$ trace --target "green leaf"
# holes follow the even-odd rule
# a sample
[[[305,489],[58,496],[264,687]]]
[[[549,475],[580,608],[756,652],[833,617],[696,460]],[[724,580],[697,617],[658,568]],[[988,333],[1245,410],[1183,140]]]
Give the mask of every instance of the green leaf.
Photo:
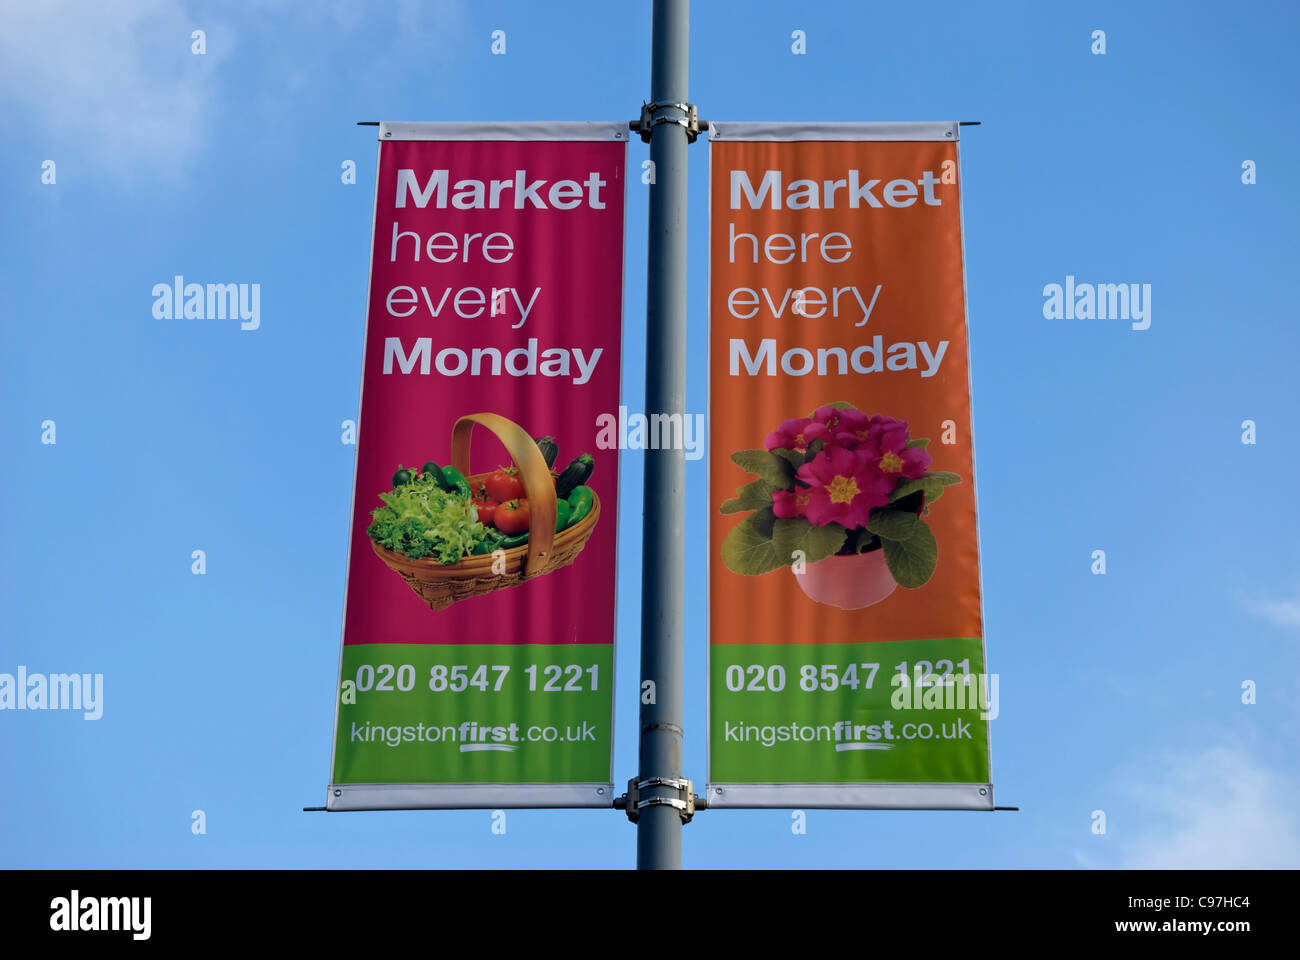
[[[807,446],[803,461],[804,463],[811,462],[824,447],[825,443],[823,439],[819,438],[814,440]]]
[[[848,534],[844,546],[840,549],[839,553],[860,554],[881,548],[882,542],[880,538],[865,528],[857,528]]]
[[[918,448],[925,449],[930,442],[930,438],[915,438],[908,441],[905,445],[904,449],[913,448]]]
[[[772,541],[775,550],[785,563],[793,563],[795,550],[804,553],[803,561],[813,563],[835,554],[847,538],[847,531],[841,524],[833,523],[823,526],[814,525],[804,517],[775,519]]]
[[[871,510],[866,529],[885,540],[900,541],[909,540],[915,533],[917,524],[921,522],[916,513],[884,508],[875,508]]]
[[[906,541],[883,540],[884,557],[891,574],[901,587],[915,589],[925,584],[931,578],[937,564],[938,550],[934,536],[925,521],[919,521],[912,537]]]
[[[926,496],[926,503],[930,504],[939,499],[945,486],[961,482],[961,478],[958,474],[946,471],[931,471],[918,478],[905,481],[895,488],[890,497],[892,503],[918,491],[924,491]]]
[[[822,406],[829,406],[835,409],[845,409],[856,408],[856,404],[843,401],[836,401],[825,404],[819,405],[818,410]],[[815,410],[807,415],[811,418],[816,412]]]
[[[905,481],[899,484],[890,495],[890,503],[895,503],[904,498],[919,491],[924,491],[927,503],[935,501],[942,494],[943,488],[943,483],[933,478],[928,474],[919,478]]]
[[[804,454],[796,450],[781,448],[770,451],[790,463],[792,467],[796,469],[805,462]]]
[[[758,476],[781,489],[788,489],[793,485],[794,468],[791,463],[769,451],[757,449],[734,452],[730,458],[743,469]]]
[[[785,562],[777,553],[773,545],[772,537],[775,518],[769,506],[752,514],[739,523],[724,539],[720,550],[723,561],[732,572],[747,576],[762,575],[784,566]]]
[[[737,489],[737,496],[724,501],[719,508],[721,513],[730,514],[752,510],[761,509],[772,505],[772,494],[780,488],[762,479],[758,479]]]

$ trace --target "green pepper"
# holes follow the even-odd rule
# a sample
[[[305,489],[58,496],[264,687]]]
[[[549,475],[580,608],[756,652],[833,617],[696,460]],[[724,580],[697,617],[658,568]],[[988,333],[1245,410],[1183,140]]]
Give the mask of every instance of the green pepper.
[[[569,523],[571,512],[571,507],[568,501],[560,499],[556,503],[556,524],[555,529],[557,533],[564,529]]]
[[[444,488],[451,492],[457,493],[467,500],[471,498],[471,490],[469,482],[461,472],[450,465],[442,469],[441,474],[445,481]]]
[[[528,541],[528,534],[525,530],[525,532],[511,536],[505,537],[500,541],[498,546],[502,549],[506,550],[525,545]]]
[[[485,555],[493,553],[495,550],[500,548],[501,540],[500,536],[490,536],[474,546],[471,555]]]
[[[567,524],[570,526],[575,525],[583,519],[590,511],[594,503],[594,492],[590,487],[583,485],[575,488],[569,496],[567,501],[570,509]]]

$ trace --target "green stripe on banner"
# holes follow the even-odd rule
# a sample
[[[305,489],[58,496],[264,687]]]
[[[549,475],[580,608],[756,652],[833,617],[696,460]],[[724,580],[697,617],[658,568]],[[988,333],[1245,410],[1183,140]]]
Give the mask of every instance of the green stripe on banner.
[[[474,644],[465,645],[367,644],[344,646],[333,783],[578,783],[607,782],[610,773],[613,660],[612,645]],[[348,703],[347,683],[355,684],[355,703]]]
[[[988,782],[987,712],[996,713],[996,683],[986,687],[980,638],[948,638],[892,642],[765,645],[713,644],[710,653],[710,782],[728,783]]]

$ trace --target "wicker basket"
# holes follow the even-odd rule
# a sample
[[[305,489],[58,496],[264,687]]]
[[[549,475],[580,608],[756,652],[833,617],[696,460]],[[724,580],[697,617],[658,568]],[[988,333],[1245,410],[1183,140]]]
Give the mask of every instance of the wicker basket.
[[[370,541],[375,553],[415,591],[433,610],[441,610],[460,600],[516,585],[572,563],[590,536],[599,517],[600,501],[595,496],[589,513],[577,523],[556,534],[556,498],[553,475],[534,440],[523,428],[506,418],[491,412],[462,416],[452,428],[451,464],[474,485],[486,479],[488,473],[469,474],[470,437],[475,423],[484,426],[500,439],[519,469],[529,507],[529,536],[527,544],[503,551],[504,559],[489,554],[468,556],[455,564],[442,564],[434,558],[412,559]]]

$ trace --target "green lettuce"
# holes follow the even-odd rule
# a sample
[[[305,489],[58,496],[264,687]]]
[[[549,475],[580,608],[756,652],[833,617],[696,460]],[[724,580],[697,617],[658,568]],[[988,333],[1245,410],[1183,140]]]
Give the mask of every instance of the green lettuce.
[[[421,475],[413,481],[378,496],[385,505],[372,511],[372,522],[367,529],[368,535],[378,544],[413,559],[435,557],[443,564],[456,564],[488,536],[488,529],[478,521],[473,505],[464,495],[443,490],[430,476]]]

